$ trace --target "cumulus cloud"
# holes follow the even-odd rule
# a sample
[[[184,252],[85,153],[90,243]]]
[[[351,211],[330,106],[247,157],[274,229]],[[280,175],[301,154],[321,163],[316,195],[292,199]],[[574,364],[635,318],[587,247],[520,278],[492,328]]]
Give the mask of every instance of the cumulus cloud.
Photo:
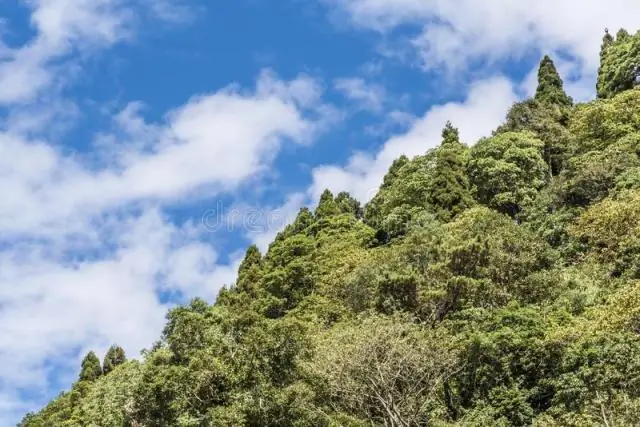
[[[135,108],[130,107],[115,118],[125,139],[107,138],[115,146],[110,149],[120,154],[117,159],[107,156],[106,165],[96,168],[83,163],[81,158],[70,157],[56,150],[49,141],[25,139],[8,131],[0,133],[0,185],[3,189],[0,211],[0,311],[3,320],[0,332],[0,396],[17,387],[33,386],[32,381],[48,377],[42,373],[47,360],[70,348],[103,348],[112,342],[119,342],[134,353],[159,333],[166,308],[158,299],[159,292],[177,292],[186,297],[201,296],[213,300],[221,286],[233,282],[238,260],[220,264],[218,255],[212,247],[201,242],[202,233],[173,225],[154,207],[178,202],[206,187],[208,197],[224,190],[228,193],[267,168],[285,141],[307,141],[314,130],[313,123],[305,118],[311,81],[267,82],[262,77],[255,92],[245,93],[229,88],[196,97],[168,114],[165,123],[150,124],[141,119]]]
[[[490,133],[504,118],[505,112],[517,98],[514,86],[507,78],[497,77],[472,84],[466,99],[462,102],[454,102],[432,107],[420,118],[415,119],[407,133],[395,136],[386,141],[378,152],[374,154],[360,152],[351,157],[345,166],[329,165],[319,166],[313,170],[313,183],[309,191],[309,196],[317,201],[326,187],[334,192],[347,191],[362,202],[367,202],[375,195],[382,180],[392,162],[401,155],[414,156],[423,153],[440,144],[442,128],[449,119],[459,128],[462,140],[468,143],[475,143],[477,139]]]
[[[313,80],[303,78],[289,82],[275,82],[271,76],[265,75],[259,79],[257,92],[252,94],[240,93],[237,89],[227,88],[215,93],[196,96],[183,106],[168,113],[165,124],[148,124],[140,117],[135,106],[127,107],[115,120],[125,138],[103,138],[103,145],[117,156],[117,164],[97,169],[88,168],[79,161],[65,157],[46,142],[25,140],[9,133],[0,134],[0,168],[3,172],[2,180],[6,183],[5,197],[0,202],[0,227],[7,232],[39,234],[55,228],[70,218],[77,224],[76,213],[96,213],[142,199],[169,200],[179,198],[204,187],[211,191],[231,190],[247,179],[263,171],[274,157],[283,141],[305,142],[314,131],[314,123],[304,117],[303,109],[313,100],[307,92],[315,90]]]
[[[407,26],[416,30],[411,43],[425,68],[443,67],[458,70],[475,60],[496,61],[508,58],[518,58],[528,53],[535,52],[562,54],[571,60],[579,77],[592,83],[598,66],[600,41],[605,27],[615,30],[619,27],[637,28],[637,18],[640,14],[640,3],[633,0],[614,0],[607,2],[586,2],[579,0],[539,0],[534,7],[528,2],[505,0],[478,1],[474,0],[323,0],[346,13],[350,20],[359,27],[370,28],[385,33],[390,33],[397,28]],[[579,98],[585,83],[580,83],[577,89]]]
[[[213,235],[196,217],[179,223],[165,214],[167,208],[204,195],[230,194],[267,171],[283,145],[310,143],[332,117],[332,109],[322,103],[322,88],[308,75],[284,81],[268,70],[259,76],[253,89],[232,85],[210,93],[198,94],[165,114],[161,120],[150,122],[144,118],[144,105],[133,101],[113,117],[112,126],[88,143],[92,152],[70,153],[60,148],[78,143],[65,140],[65,132],[43,132],[43,122],[50,124],[65,116],[73,120],[74,104],[58,95],[54,83],[68,67],[67,57],[112,45],[133,35],[139,7],[148,0],[28,0],[35,36],[22,47],[0,49],[0,106],[4,106],[0,135],[0,294],[0,424],[9,425],[26,412],[51,397],[49,380],[66,384],[74,379],[80,358],[91,348],[100,353],[116,341],[133,357],[159,336],[170,301],[183,301],[198,295],[213,302],[220,288],[234,281],[241,254],[224,257],[210,241]],[[250,237],[264,243],[270,229]]]

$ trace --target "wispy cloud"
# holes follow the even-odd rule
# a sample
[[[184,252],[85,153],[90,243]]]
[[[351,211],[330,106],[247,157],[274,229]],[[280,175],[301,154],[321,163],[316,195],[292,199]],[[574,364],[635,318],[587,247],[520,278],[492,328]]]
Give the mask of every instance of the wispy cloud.
[[[364,78],[357,77],[336,79],[333,83],[336,90],[343,94],[346,99],[356,104],[357,108],[374,112],[381,112],[387,99],[387,93],[385,88],[381,85],[367,82]]]

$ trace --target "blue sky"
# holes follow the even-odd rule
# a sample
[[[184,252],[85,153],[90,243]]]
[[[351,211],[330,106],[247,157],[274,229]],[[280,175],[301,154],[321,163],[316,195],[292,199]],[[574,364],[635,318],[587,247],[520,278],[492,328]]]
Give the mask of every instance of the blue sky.
[[[101,355],[112,342],[122,344],[133,358],[159,336],[168,307],[199,295],[213,302],[220,287],[233,282],[238,263],[249,243],[266,249],[272,238],[304,206],[313,206],[322,190],[348,191],[365,203],[374,194],[390,163],[401,154],[413,156],[437,145],[444,122],[452,119],[469,145],[499,125],[511,103],[533,93],[537,62],[545,52],[553,55],[571,94],[580,101],[593,98],[599,46],[604,27],[636,29],[640,6],[635,0],[616,0],[592,5],[576,0],[539,0],[533,3],[504,0],[281,0],[269,2],[254,0],[22,0],[0,4],[0,343],[0,425],[13,425],[25,412],[38,407],[74,382],[82,356],[91,348]]]

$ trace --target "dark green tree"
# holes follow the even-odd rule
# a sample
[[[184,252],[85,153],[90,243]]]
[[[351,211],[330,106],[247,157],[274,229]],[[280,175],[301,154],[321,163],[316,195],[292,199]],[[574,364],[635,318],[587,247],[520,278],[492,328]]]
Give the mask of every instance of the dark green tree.
[[[254,295],[256,287],[261,276],[263,264],[263,257],[256,245],[251,245],[246,252],[245,256],[238,270],[238,277],[236,283],[238,289],[248,293]]]
[[[623,28],[620,28],[617,33],[616,36],[616,41],[621,42],[623,42],[629,40],[631,36],[627,30]]]
[[[79,377],[80,381],[93,381],[102,375],[102,369],[100,363],[100,361],[94,352],[90,351],[85,357],[82,362],[80,375]]]
[[[118,366],[126,362],[126,358],[125,351],[121,347],[116,345],[112,345],[108,350],[104,358],[102,371],[104,375],[105,375],[111,372]]]
[[[355,199],[347,192],[342,192],[337,195],[335,200],[341,212],[351,214],[359,218],[362,216],[362,209],[360,203]]]
[[[605,40],[602,47],[601,54],[601,61],[598,78],[597,87],[598,98],[611,98],[619,93],[633,88],[638,85],[638,79],[640,75],[640,31],[632,36],[626,30],[622,29],[617,33],[615,41],[611,44],[611,38],[605,34]]]
[[[326,189],[322,194],[315,212],[315,215],[317,219],[327,218],[342,213],[339,206],[330,190]]]
[[[614,38],[609,32],[608,28],[607,28],[603,37],[603,40],[601,46],[601,50],[600,54],[601,58],[602,59],[610,47],[614,44],[615,40]]]
[[[549,175],[548,167],[543,158],[544,143],[531,132],[510,132],[483,139],[474,146],[470,152],[469,171],[471,180],[475,187],[477,197],[480,202],[515,218],[525,205],[529,205],[536,197],[539,190],[543,188]]]
[[[540,63],[538,74],[538,86],[536,92],[535,99],[540,102],[559,106],[570,107],[573,103],[572,98],[568,96],[564,90],[563,82],[552,60],[549,56],[545,56]]]
[[[438,218],[443,221],[448,221],[474,204],[466,168],[467,164],[467,147],[460,142],[458,129],[453,126],[451,122],[447,122],[442,134],[442,142],[436,153],[436,162],[431,181],[429,185],[430,189],[428,197],[428,201],[432,206]]]

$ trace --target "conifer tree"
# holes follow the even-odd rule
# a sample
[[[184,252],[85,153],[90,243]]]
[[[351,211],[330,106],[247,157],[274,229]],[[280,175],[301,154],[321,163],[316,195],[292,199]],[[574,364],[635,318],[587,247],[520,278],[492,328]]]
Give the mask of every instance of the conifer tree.
[[[606,28],[601,47],[601,57],[607,50],[607,49],[613,45],[615,41],[614,37],[610,34],[608,28]]]
[[[251,245],[247,250],[244,258],[239,267],[238,273],[237,286],[242,290],[246,292],[251,292],[259,280],[261,270],[263,263],[263,258],[260,251],[256,245]]]
[[[629,33],[626,29],[622,28],[620,28],[616,35],[616,42],[622,42],[626,41],[631,37]]]
[[[347,192],[342,192],[338,194],[335,200],[341,212],[344,213],[352,214],[358,218],[362,217],[362,209],[360,203],[355,199]]]
[[[294,234],[300,233],[313,224],[315,221],[314,217],[309,208],[303,206],[300,210],[297,216],[292,225],[292,230]]]
[[[466,167],[466,146],[460,142],[458,129],[453,126],[451,122],[447,122],[442,132],[442,142],[436,153],[436,164],[430,186],[428,201],[433,207],[439,219],[447,221],[466,209],[472,206],[474,202],[471,193]]]
[[[113,371],[116,367],[126,362],[126,356],[124,350],[120,346],[114,345],[109,348],[104,358],[102,371],[104,375],[108,374],[108,373]]]
[[[93,381],[99,377],[102,373],[102,368],[101,368],[99,359],[93,351],[90,351],[85,357],[82,362],[81,366],[81,370],[79,378],[80,381]]]
[[[603,92],[603,83],[606,79],[604,73],[607,68],[605,67],[606,59],[611,47],[614,45],[615,41],[614,37],[610,34],[608,28],[606,28],[603,38],[600,51],[600,64],[598,70],[597,92],[600,94]]]
[[[564,90],[563,83],[551,58],[547,55],[545,55],[540,64],[538,74],[538,86],[536,92],[535,99],[541,103],[552,104],[565,107],[569,107],[572,106],[573,102],[572,98],[568,96]]]
[[[411,160],[405,155],[401,155],[400,157],[394,160],[383,180],[381,188],[385,188],[393,184],[393,183],[398,176],[400,169],[407,164]]]
[[[336,215],[340,214],[340,209],[334,198],[332,192],[327,189],[322,193],[317,209],[316,207],[315,215],[317,219],[327,218]]]
[[[246,271],[255,266],[258,265],[258,266],[262,264],[262,255],[258,247],[254,244],[255,245],[250,245],[246,252],[245,256],[239,267],[239,275]]]
[[[611,35],[605,34],[601,51],[601,62],[598,75],[597,90],[598,98],[611,98],[620,93],[640,85],[640,31],[632,36],[629,32],[624,29],[620,29],[616,35],[615,41],[612,41]]]

